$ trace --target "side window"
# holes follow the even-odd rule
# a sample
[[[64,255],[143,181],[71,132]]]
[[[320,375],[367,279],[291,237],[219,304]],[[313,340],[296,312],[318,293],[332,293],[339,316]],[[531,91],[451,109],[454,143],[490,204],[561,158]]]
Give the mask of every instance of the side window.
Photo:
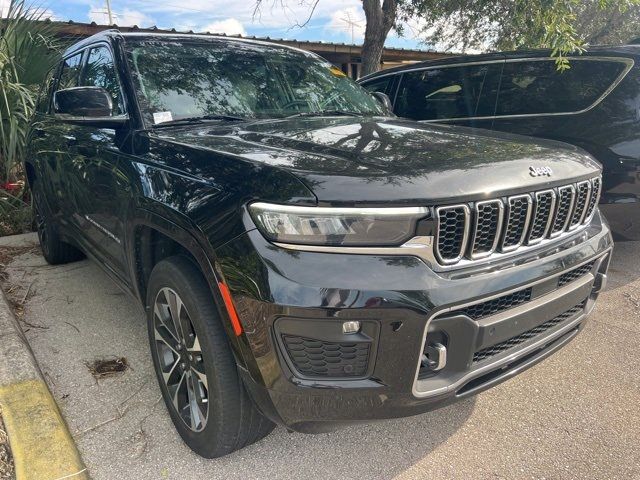
[[[58,90],[70,88],[78,86],[79,75],[81,68],[82,52],[77,54],[64,60],[63,59],[62,69],[58,85]]]
[[[82,86],[93,86],[102,87],[110,93],[113,100],[114,110],[114,115],[124,114],[124,104],[116,70],[110,50],[106,47],[99,46],[90,50],[83,77],[81,83]]]
[[[364,88],[370,92],[380,92],[388,94],[388,89],[394,77],[395,76],[390,75],[377,79],[375,79],[362,85]]]
[[[455,67],[437,68],[404,73],[396,101],[396,111],[398,115],[418,120],[430,120],[464,118],[478,116],[493,115],[491,98],[495,98],[497,81],[501,64],[485,64]]]
[[[571,59],[570,69],[559,73],[554,60],[529,61],[507,62],[504,67],[497,107],[496,115],[541,114],[576,112],[587,108],[600,98],[625,69],[625,63],[615,61]]]

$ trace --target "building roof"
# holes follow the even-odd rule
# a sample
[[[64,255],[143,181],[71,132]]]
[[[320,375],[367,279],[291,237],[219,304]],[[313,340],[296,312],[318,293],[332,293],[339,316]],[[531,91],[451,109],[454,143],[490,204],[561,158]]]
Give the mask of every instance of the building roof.
[[[337,43],[318,41],[303,41],[279,38],[233,35],[229,35],[210,32],[196,32],[192,31],[182,32],[172,29],[163,29],[155,26],[147,28],[141,28],[137,26],[127,27],[115,25],[99,25],[94,22],[88,23],[81,23],[70,20],[65,22],[52,21],[58,28],[58,36],[71,43],[108,29],[117,29],[122,32],[159,33],[183,33],[211,35],[266,41],[315,52],[323,56],[342,57],[346,59],[359,59],[363,45],[353,44]],[[432,60],[449,57],[451,54],[427,50],[385,47],[383,53],[383,62],[405,62]]]

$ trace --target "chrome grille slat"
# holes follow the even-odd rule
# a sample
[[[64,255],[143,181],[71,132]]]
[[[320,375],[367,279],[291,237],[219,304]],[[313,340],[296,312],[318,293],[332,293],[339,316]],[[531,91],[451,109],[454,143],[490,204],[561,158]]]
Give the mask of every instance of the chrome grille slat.
[[[523,246],[534,246],[576,230],[591,221],[602,191],[602,179],[598,177],[589,180],[525,194],[448,206],[435,207],[436,228],[434,250],[436,260],[443,265],[453,265],[464,259],[474,261],[504,253],[514,252]]]
[[[570,220],[575,198],[575,187],[571,185],[558,188],[558,196],[557,207],[551,233],[552,238],[561,234],[567,229]]]
[[[477,202],[475,208],[475,220],[470,258],[475,259],[479,259],[488,256],[496,250],[500,238],[499,234],[502,227],[504,212],[504,206],[501,200],[484,201]]]
[[[574,229],[580,225],[584,219],[587,207],[589,203],[589,199],[591,192],[591,181],[584,181],[577,183],[575,203],[569,228]]]
[[[528,229],[529,222],[531,217],[532,203],[531,196],[527,194],[509,197],[507,201],[507,218],[505,227],[502,238],[501,249],[502,252],[508,252],[517,249],[523,242]]]
[[[585,215],[585,221],[589,221],[600,199],[601,189],[601,184],[602,180],[600,178],[596,178],[592,180],[592,189],[586,214]]]
[[[438,222],[436,240],[438,260],[444,264],[449,264],[458,262],[464,255],[466,250],[470,227],[470,208],[466,205],[453,205],[455,206],[439,207],[436,210],[436,217]]]
[[[553,222],[553,213],[555,209],[556,195],[554,190],[544,190],[546,191],[536,192],[535,197],[533,219],[531,223],[527,244],[532,245],[536,244],[542,241],[548,234]]]

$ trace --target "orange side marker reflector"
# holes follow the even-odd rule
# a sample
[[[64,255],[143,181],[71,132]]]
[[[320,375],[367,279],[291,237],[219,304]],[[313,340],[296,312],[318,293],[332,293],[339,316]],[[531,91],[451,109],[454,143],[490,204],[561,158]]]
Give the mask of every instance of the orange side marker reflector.
[[[227,286],[222,282],[218,283],[224,303],[232,324],[233,330],[236,336],[240,336],[243,330],[229,290]]]

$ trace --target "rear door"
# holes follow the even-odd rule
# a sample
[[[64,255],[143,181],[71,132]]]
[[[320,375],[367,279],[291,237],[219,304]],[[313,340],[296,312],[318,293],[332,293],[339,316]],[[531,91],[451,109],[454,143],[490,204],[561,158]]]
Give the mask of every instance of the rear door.
[[[494,62],[436,66],[404,72],[402,76],[395,100],[394,111],[399,116],[427,122],[438,122],[484,128],[490,128],[495,107],[503,60],[493,61]]]

